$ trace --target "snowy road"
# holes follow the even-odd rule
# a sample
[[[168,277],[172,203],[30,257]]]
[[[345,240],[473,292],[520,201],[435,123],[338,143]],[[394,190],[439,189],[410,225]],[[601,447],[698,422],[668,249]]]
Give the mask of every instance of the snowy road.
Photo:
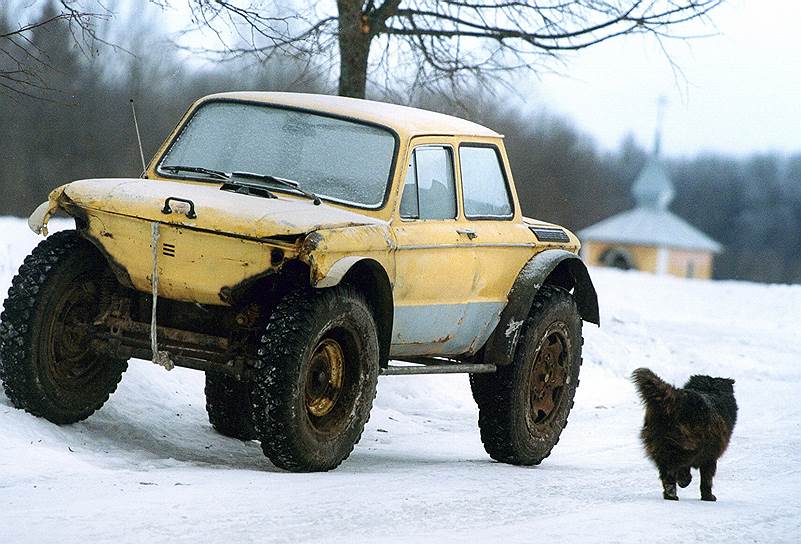
[[[602,308],[603,328],[587,325],[581,383],[570,422],[552,456],[539,467],[523,468],[493,463],[483,451],[476,424],[477,414],[465,376],[382,377],[372,418],[354,454],[336,471],[323,474],[290,474],[275,469],[262,455],[257,442],[241,443],[214,433],[205,418],[202,374],[180,369],[169,373],[146,362],[134,361],[107,405],[86,422],[61,428],[12,408],[0,392],[0,543],[33,542],[452,542],[801,542],[801,287],[661,279],[635,273],[593,270]],[[655,469],[644,459],[637,439],[642,413],[627,375],[637,366],[648,366],[672,382],[683,382],[691,372],[733,377],[741,414],[729,451],[721,460],[715,484],[718,503],[699,502],[697,475],[678,503],[663,501]],[[0,295],[4,296],[16,268],[36,240],[22,221],[0,218]]]

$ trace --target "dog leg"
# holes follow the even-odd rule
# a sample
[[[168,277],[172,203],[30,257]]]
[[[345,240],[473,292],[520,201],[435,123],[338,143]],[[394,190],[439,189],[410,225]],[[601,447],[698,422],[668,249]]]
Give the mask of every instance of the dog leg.
[[[708,501],[716,501],[716,497],[712,492],[712,486],[713,478],[716,472],[716,461],[712,461],[708,463],[702,464],[700,468],[700,477],[701,481],[700,485],[701,495],[701,500]]]
[[[690,471],[690,467],[686,467],[686,468],[678,472],[677,483],[681,488],[686,488],[690,484],[692,480],[692,476]]]
[[[663,487],[663,498],[666,500],[678,500],[676,485],[676,478],[673,472],[660,468],[659,471]]]

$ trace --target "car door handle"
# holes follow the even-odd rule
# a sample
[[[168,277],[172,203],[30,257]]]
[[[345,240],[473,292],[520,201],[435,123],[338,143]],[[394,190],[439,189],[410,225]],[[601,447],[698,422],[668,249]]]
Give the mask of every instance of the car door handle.
[[[470,240],[476,239],[478,235],[473,229],[467,228],[463,228],[461,229],[457,229],[457,233],[467,236]]]

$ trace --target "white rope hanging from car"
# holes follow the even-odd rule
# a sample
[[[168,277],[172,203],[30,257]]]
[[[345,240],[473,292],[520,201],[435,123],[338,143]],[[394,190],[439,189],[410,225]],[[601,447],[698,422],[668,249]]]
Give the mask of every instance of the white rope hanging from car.
[[[158,222],[151,222],[151,243],[153,266],[151,278],[152,296],[152,304],[150,334],[152,358],[152,362],[163,367],[167,370],[172,370],[175,366],[167,351],[158,351],[157,336],[157,316],[158,284],[158,244],[160,235]]]

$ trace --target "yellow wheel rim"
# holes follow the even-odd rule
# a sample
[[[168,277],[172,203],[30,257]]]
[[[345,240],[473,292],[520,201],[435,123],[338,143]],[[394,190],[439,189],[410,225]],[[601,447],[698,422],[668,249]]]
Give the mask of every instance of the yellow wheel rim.
[[[313,352],[306,381],[306,389],[305,393],[307,410],[313,416],[319,418],[323,417],[330,413],[335,406],[341,394],[344,379],[345,357],[341,346],[335,339],[327,338],[320,341]]]

